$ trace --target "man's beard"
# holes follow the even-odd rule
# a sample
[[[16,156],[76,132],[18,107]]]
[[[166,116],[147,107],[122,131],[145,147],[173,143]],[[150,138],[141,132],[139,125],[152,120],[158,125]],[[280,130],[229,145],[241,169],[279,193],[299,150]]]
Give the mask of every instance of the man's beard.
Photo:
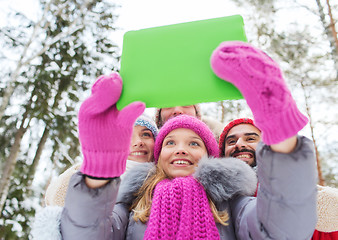
[[[248,149],[243,149],[239,150],[237,149],[232,153],[231,152],[230,156],[233,157],[233,155],[243,152],[248,152],[252,154],[253,156],[254,161],[250,164],[251,167],[255,167],[256,165],[256,158],[255,151]]]

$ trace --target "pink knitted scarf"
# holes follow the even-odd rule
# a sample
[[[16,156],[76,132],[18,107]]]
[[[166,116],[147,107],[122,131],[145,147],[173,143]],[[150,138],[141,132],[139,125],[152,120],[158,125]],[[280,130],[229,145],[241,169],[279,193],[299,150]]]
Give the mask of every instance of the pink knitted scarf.
[[[154,191],[150,216],[144,238],[145,240],[152,239],[164,239],[168,240],[173,239],[220,239],[220,238],[210,206],[203,186],[192,177],[182,177],[171,180],[166,179],[157,184]]]

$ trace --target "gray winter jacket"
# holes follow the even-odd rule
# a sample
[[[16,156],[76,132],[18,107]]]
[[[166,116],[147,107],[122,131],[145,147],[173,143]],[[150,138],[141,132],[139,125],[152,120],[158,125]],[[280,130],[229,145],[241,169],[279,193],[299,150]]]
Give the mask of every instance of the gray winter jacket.
[[[305,239],[311,239],[316,223],[316,174],[315,159],[312,142],[304,137],[299,137],[297,146],[294,152],[290,154],[273,153],[268,146],[260,144],[257,149],[258,178],[259,184],[257,198],[251,197],[256,188],[255,173],[248,165],[237,159],[202,159],[194,177],[199,180],[215,203],[218,210],[227,210],[229,214],[228,226],[217,224],[221,239],[240,239],[244,240],[253,239],[261,240],[266,239]],[[61,219],[61,232],[64,240],[108,239],[124,239],[131,240],[142,239],[147,225],[133,220],[133,213],[128,210],[130,205],[134,198],[133,194],[138,190],[148,173],[150,166],[130,172],[121,185],[119,178],[113,180],[102,188],[96,189],[89,189],[84,182],[84,178],[81,173],[77,173],[71,178]]]

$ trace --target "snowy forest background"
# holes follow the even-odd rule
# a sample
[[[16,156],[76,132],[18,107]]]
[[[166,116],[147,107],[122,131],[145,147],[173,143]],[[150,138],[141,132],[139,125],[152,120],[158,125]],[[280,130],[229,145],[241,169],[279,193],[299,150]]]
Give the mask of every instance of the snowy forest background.
[[[77,131],[77,112],[81,103],[89,94],[90,88],[98,75],[110,73],[111,70],[118,70],[121,47],[112,36],[120,28],[116,24],[120,5],[111,0],[40,0],[36,11],[38,15],[37,20],[29,18],[22,12],[18,12],[13,9],[6,11],[6,20],[0,29],[0,206],[1,211],[0,226],[0,239],[29,239],[30,228],[36,212],[44,206],[44,193],[50,181],[76,162],[81,162],[81,156]],[[310,122],[302,133],[315,141],[319,174],[319,184],[338,187],[338,139],[338,110],[337,106],[338,94],[338,46],[337,33],[338,1],[320,0],[303,1],[297,0],[228,0],[229,4],[235,4],[241,11],[245,24],[245,29],[248,41],[264,50],[277,60],[284,72],[289,86],[301,110],[308,115]],[[234,118],[252,116],[244,100],[202,104],[202,114],[218,120],[225,124]],[[291,24],[286,25],[284,19],[294,19]],[[302,19],[303,13],[312,20]]]

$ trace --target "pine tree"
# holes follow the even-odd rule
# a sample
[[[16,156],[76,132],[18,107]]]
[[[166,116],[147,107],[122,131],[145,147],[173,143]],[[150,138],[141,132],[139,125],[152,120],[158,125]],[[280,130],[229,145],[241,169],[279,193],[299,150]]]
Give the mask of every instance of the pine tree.
[[[1,120],[0,129],[5,133],[0,139],[3,147],[0,154],[6,160],[1,162],[2,168],[8,170],[1,175],[1,189],[6,191],[1,192],[3,208],[2,212],[0,238],[11,239],[28,239],[30,222],[37,206],[36,197],[42,197],[45,183],[38,183],[40,189],[30,188],[37,168],[41,164],[49,166],[56,165],[58,172],[70,165],[80,155],[77,131],[77,113],[80,101],[84,99],[97,76],[115,69],[118,61],[118,48],[109,35],[115,30],[114,25],[116,18],[116,5],[107,0],[96,1],[60,0],[52,1],[41,1],[42,16],[39,21],[35,23],[20,14],[13,15],[21,18],[21,26],[9,26],[0,30],[6,38],[6,43],[19,57],[19,63],[7,69],[11,74],[6,75],[7,83],[2,86],[1,93],[3,103],[8,93],[8,88],[12,89],[11,97]],[[46,170],[50,175],[51,169]],[[13,141],[16,135],[17,142]]]

